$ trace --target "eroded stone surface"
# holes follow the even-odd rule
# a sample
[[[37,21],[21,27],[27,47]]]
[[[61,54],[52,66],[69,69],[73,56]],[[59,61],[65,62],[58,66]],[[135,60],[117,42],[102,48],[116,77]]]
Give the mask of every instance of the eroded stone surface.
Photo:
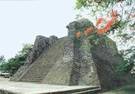
[[[37,36],[32,50],[29,56],[28,57],[26,62],[29,63],[33,63],[44,51],[44,53],[48,51],[48,50],[53,44],[54,43],[58,40],[58,38],[54,36],[52,36],[49,38],[39,35],[40,36]]]
[[[119,81],[120,81],[116,76],[115,66],[123,61],[122,60],[122,59],[118,54],[117,48],[115,42],[109,38],[105,36],[99,36],[94,33],[89,36],[95,36],[98,38],[93,41],[91,38],[89,38],[75,39],[75,33],[79,31],[83,32],[85,28],[93,26],[92,27],[96,30],[94,26],[90,21],[86,19],[82,19],[82,20],[71,22],[67,27],[69,31],[68,32],[68,37],[60,38],[59,40],[55,42],[55,40],[57,40],[57,37],[52,37],[48,38],[44,37],[38,37],[34,45],[33,51],[30,55],[27,60],[28,63],[20,68],[20,70],[22,70],[21,76],[19,75],[19,71],[15,74],[14,78],[20,77],[19,78],[18,80],[14,79],[16,81],[26,81],[30,82],[30,81],[34,82],[38,82],[48,84],[71,85],[93,85],[100,86],[104,89],[109,89],[117,86]],[[94,41],[96,41],[97,39],[98,41],[95,45]],[[55,43],[55,45],[51,44]]]
[[[44,53],[46,54],[48,50],[58,39],[56,36],[50,36],[50,38],[49,38],[39,35],[38,37],[37,35],[35,42],[34,41],[34,45],[32,49],[32,50],[28,56],[26,62],[23,66],[19,68],[15,75],[14,74],[12,78],[11,76],[11,80],[14,81],[20,81],[23,76],[25,73],[29,68],[34,61],[39,57],[40,57],[41,54]]]

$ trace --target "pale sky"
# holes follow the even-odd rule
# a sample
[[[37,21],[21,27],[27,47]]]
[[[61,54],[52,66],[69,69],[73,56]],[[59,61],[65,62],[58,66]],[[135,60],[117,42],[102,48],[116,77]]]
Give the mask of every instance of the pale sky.
[[[75,13],[74,6],[75,8],[75,0],[0,0],[0,55],[4,55],[6,58],[10,58],[14,56],[22,47],[23,44],[28,43],[33,43],[37,35],[42,35],[46,36],[55,35],[59,37],[62,37],[68,34],[67,33],[66,25],[70,22],[74,20],[76,14]]]

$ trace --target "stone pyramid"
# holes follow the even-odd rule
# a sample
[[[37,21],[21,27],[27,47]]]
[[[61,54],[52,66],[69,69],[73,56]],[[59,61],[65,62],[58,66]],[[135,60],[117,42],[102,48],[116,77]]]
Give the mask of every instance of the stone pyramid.
[[[49,38],[42,36],[37,36],[34,46],[31,52],[28,57],[26,62],[16,73],[11,79],[13,81],[35,82],[36,82],[48,84],[65,85],[90,85],[99,86],[104,89],[109,89],[118,85],[119,80],[116,76],[116,74],[115,67],[124,60],[119,56],[115,42],[109,38],[105,36],[98,36],[98,43],[97,45],[93,44],[95,42],[91,41],[91,43],[88,38],[82,38],[82,40],[75,40],[75,31],[82,30],[83,30],[87,27],[91,27],[90,26],[94,27],[92,23],[89,20],[85,19],[80,19],[82,20],[75,21],[70,23],[67,27],[69,31],[67,37],[59,38],[52,36]],[[91,35],[95,36],[95,33]]]

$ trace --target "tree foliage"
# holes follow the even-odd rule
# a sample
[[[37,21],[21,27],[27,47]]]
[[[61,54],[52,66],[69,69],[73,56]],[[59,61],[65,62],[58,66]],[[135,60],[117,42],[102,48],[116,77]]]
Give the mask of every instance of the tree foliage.
[[[92,7],[94,4],[94,6],[97,5],[96,7],[108,8],[108,7],[112,6],[117,3],[125,1],[129,3],[132,3],[133,0],[76,0],[76,8],[79,9],[83,7],[85,8]]]
[[[109,31],[111,33],[106,33],[106,35],[107,35],[115,40],[122,55],[125,59],[125,61],[119,66],[118,67],[119,71],[124,71],[126,70],[130,71],[132,68],[135,62],[135,48],[134,50],[135,44],[135,9],[135,0],[76,0],[76,8],[79,10],[81,10],[81,13],[80,11],[78,16],[77,14],[77,18],[80,18],[84,16],[88,17],[95,23],[100,20],[105,18],[106,22],[110,22],[106,20],[107,19],[111,17],[107,14],[110,14],[112,11],[116,11],[118,16],[117,21],[113,26],[112,25]],[[96,27],[96,24],[95,25]]]
[[[0,56],[0,65],[5,63],[6,61],[5,62],[5,57],[4,56]]]
[[[19,51],[19,52],[15,57],[11,58],[7,61],[7,63],[2,64],[0,67],[1,70],[5,72],[8,72],[12,75],[18,70],[20,66],[22,66],[25,62],[28,55],[32,48],[32,45],[30,44],[25,44],[21,51]]]

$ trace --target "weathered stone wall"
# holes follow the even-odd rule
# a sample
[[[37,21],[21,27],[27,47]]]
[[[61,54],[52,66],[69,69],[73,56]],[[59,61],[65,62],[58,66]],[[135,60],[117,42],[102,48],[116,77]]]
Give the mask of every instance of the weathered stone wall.
[[[58,38],[54,36],[52,36],[49,38],[39,35],[40,36],[37,36],[32,50],[27,59],[26,63],[30,63],[30,64],[34,62],[44,51],[45,54],[48,50],[53,44],[54,43],[58,40]]]
[[[93,27],[94,30],[97,30],[94,26],[89,20],[85,19],[83,19],[76,21],[72,22],[67,26],[68,30],[68,37],[60,38],[58,41],[57,37],[53,36],[49,38],[44,37],[42,36],[38,36],[35,41],[33,49],[27,59],[27,63],[19,69],[17,73],[13,76],[13,80],[16,81],[27,81],[38,82],[48,84],[70,85],[88,85],[101,86],[102,89],[109,89],[115,87],[119,85],[120,79],[117,78],[117,74],[115,70],[115,68],[118,64],[122,62],[123,59],[118,54],[117,48],[115,42],[109,38],[101,35],[99,37],[95,32],[89,36],[96,37],[96,40],[92,40],[92,38],[83,37],[80,39],[76,39],[75,34],[75,33],[79,31],[82,32],[88,27]],[[93,43],[98,39],[98,43]]]
[[[83,50],[79,48],[78,47],[74,41],[69,38],[68,37],[64,44],[62,48],[61,49],[63,53],[63,56],[58,59],[45,77],[43,81],[42,82],[47,84],[51,84],[68,85],[87,85],[100,86],[100,85],[98,77],[96,70],[96,68],[92,59],[91,53],[87,53],[89,52]]]
[[[67,24],[68,33],[68,37],[71,39],[75,39],[75,33],[78,32],[82,32],[87,28],[91,26],[91,28],[92,26],[95,31],[96,29],[93,24],[94,23],[90,22],[88,19],[82,19],[80,20],[71,22],[71,24],[70,22],[68,26]]]
[[[25,64],[19,68],[17,72],[12,76],[14,77],[11,77],[11,80],[15,81],[19,81],[23,76],[27,70],[28,70],[30,65],[39,57],[41,57],[39,56],[43,53],[47,53],[48,49],[59,39],[55,36],[50,36],[49,38],[39,35],[38,37],[37,35],[35,42],[34,41],[34,45],[32,49],[32,50],[28,56]]]
[[[76,42],[80,50],[81,56],[79,61],[81,61],[82,62],[81,67],[84,66],[86,66],[80,70],[80,75],[81,75],[79,79],[84,79],[82,80],[86,83],[84,84],[92,84],[91,81],[98,81],[99,79],[100,84],[103,90],[104,89],[111,89],[111,88],[119,86],[121,83],[121,79],[118,79],[116,70],[116,66],[121,63],[123,62],[123,58],[119,55],[118,54],[117,46],[116,46],[115,42],[106,36],[104,35],[99,35],[95,33],[96,31],[95,31],[88,37],[84,37],[76,38],[75,33],[77,32],[81,32],[85,31],[86,28],[91,27],[92,27],[96,30],[96,29],[90,21],[86,19],[82,19],[77,21],[72,22],[67,26],[68,30],[69,30],[68,35],[71,39],[80,41],[80,44]],[[93,79],[97,79],[97,80],[93,80]],[[82,72],[82,76],[81,74]],[[90,72],[91,71],[93,72]],[[88,81],[90,82],[87,82]]]
[[[108,89],[117,86],[118,78],[117,80],[115,69],[114,67],[119,63],[121,63],[122,59],[121,57],[117,56],[118,52],[117,53],[117,48],[115,42],[105,36],[100,36],[96,37],[99,38],[99,44],[97,45],[92,45],[88,38],[84,38],[80,40],[76,40],[75,36],[74,36],[76,31],[81,31],[80,29],[81,27],[82,31],[87,27],[94,26],[87,20],[85,18],[83,22],[83,20],[75,21],[71,23],[67,26],[69,35],[68,36],[69,40],[66,42],[65,43],[63,53],[64,53],[63,57],[63,61],[60,60],[56,61],[55,65],[53,66],[51,70],[44,79],[43,82],[49,84],[53,84],[72,85],[95,85],[100,86],[100,84],[103,89]],[[98,56],[94,56],[97,54],[101,57],[99,58]],[[109,73],[110,77],[108,79],[108,75]],[[97,49],[95,48],[100,47]]]

